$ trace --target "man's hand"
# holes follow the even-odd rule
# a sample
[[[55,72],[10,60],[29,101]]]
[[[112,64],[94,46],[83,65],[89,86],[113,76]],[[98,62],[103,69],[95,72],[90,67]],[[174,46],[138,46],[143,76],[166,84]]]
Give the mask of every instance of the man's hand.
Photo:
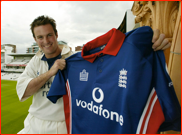
[[[153,36],[152,43],[154,43],[152,47],[154,50],[154,51],[163,50],[164,50],[170,47],[171,45],[171,44],[167,38],[165,38],[165,34],[160,34],[160,30],[158,29],[157,29],[152,32],[154,33]]]
[[[65,60],[63,59],[57,59],[54,64],[51,68],[50,70],[31,80],[28,85],[24,94],[22,98],[28,97],[32,95],[38,91],[49,79],[57,73],[59,69],[62,70],[65,68],[66,64]]]
[[[53,65],[50,70],[52,76],[56,74],[60,68],[61,71],[62,70],[66,67],[66,61],[63,59],[57,59]]]

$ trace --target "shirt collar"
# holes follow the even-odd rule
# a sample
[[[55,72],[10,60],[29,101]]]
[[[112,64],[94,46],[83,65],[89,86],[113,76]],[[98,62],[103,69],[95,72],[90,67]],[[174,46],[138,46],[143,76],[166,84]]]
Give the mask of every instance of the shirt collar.
[[[53,58],[50,59],[61,59],[62,56],[59,54],[59,55]],[[49,60],[45,57],[45,54],[44,54],[41,59],[41,60],[45,61]]]
[[[41,60],[46,61],[47,61],[47,58],[45,56],[45,54],[44,54],[41,59]]]
[[[101,55],[105,55],[106,54],[116,56],[120,49],[123,43],[125,38],[125,34],[118,30],[114,28],[112,29],[105,34],[100,36],[89,42],[84,45],[82,50],[81,55],[84,59],[92,63],[93,63],[95,59]],[[104,49],[96,53],[88,55],[86,55],[86,52],[101,46],[105,44],[107,44]]]

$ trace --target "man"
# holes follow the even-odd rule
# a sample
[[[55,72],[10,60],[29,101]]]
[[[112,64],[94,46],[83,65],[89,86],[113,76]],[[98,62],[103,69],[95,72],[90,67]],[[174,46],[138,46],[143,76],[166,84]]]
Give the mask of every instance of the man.
[[[68,46],[62,46],[60,48],[57,42],[58,35],[55,20],[49,17],[45,16],[40,16],[34,20],[31,24],[31,30],[34,38],[38,45],[41,50],[31,59],[22,75],[18,78],[17,85],[17,93],[19,97],[20,101],[24,101],[28,98],[33,95],[33,100],[32,104],[29,109],[29,113],[24,122],[24,129],[19,132],[19,134],[63,134],[67,133],[63,108],[63,99],[61,98],[54,104],[50,101],[46,97],[55,75],[59,70],[63,70],[65,68],[66,64],[64,59],[72,54]],[[159,30],[154,30],[153,41],[153,48],[155,51],[159,50],[163,50],[171,46],[169,42],[166,38],[164,34],[160,34]]]
[[[58,70],[63,70],[66,64],[64,58],[68,57],[71,53],[69,46],[64,46],[60,48],[57,41],[58,35],[56,28],[56,24],[53,19],[45,16],[40,16],[33,21],[31,25],[32,34],[35,40],[41,49],[31,60],[23,73],[19,78],[17,82],[17,91],[20,101],[23,101],[34,94],[32,106],[30,106],[29,113],[25,121],[25,128],[19,132],[23,134],[30,133],[34,133],[32,134],[39,133],[43,134],[46,133],[67,133],[66,128],[64,117],[62,99],[56,104],[52,104],[47,98],[46,96],[48,92],[54,77]]]

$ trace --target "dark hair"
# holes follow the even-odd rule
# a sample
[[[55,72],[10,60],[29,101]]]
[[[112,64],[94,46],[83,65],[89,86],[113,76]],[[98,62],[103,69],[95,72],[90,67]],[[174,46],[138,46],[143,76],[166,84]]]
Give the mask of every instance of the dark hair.
[[[57,34],[56,23],[54,19],[50,17],[42,15],[43,16],[39,16],[35,19],[34,20],[30,25],[31,26],[30,30],[31,29],[33,36],[35,39],[34,31],[33,31],[36,26],[44,25],[49,24],[51,24],[55,33],[56,34]]]

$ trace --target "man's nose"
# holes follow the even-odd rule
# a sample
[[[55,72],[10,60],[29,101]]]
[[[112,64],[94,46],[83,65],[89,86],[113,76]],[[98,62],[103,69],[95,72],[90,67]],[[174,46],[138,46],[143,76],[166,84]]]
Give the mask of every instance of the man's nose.
[[[49,41],[48,37],[45,37],[44,39],[44,43],[47,44],[49,43]]]

